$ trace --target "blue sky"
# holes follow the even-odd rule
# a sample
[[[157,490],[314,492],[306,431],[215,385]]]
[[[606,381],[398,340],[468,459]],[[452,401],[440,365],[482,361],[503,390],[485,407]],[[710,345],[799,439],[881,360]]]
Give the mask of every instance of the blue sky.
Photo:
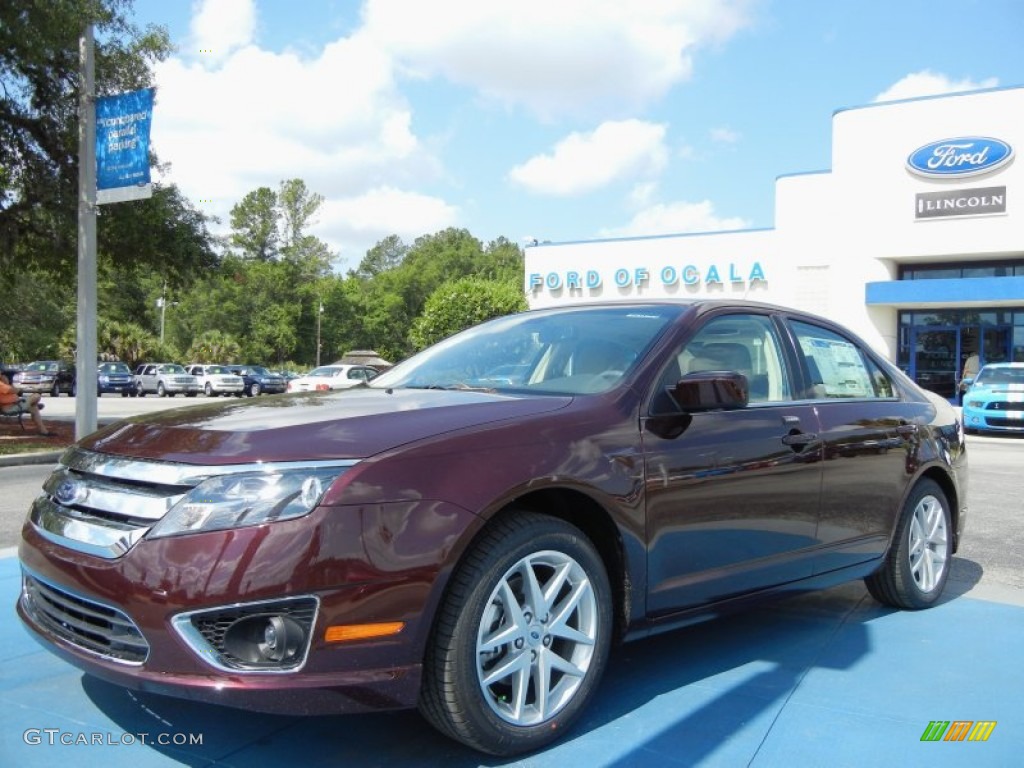
[[[215,231],[224,232],[230,208],[250,190],[298,176],[326,199],[314,231],[338,253],[338,270],[356,267],[368,248],[391,233],[407,241],[455,225],[486,242],[500,236],[522,243],[533,238],[555,242],[773,226],[776,177],[831,168],[831,117],[836,110],[881,101],[984,88],[1024,85],[1024,3],[1019,0],[385,0],[135,0],[136,22],[167,25],[178,51],[158,67],[152,143],[168,174],[201,209],[222,219]]]

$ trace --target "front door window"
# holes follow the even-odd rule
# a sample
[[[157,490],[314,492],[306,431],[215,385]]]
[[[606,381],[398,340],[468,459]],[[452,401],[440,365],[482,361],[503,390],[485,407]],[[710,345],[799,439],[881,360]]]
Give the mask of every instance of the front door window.
[[[918,330],[915,334],[914,355],[914,363],[915,379],[919,385],[946,398],[951,399],[955,397],[961,369],[958,356],[959,338],[959,330],[955,328]]]

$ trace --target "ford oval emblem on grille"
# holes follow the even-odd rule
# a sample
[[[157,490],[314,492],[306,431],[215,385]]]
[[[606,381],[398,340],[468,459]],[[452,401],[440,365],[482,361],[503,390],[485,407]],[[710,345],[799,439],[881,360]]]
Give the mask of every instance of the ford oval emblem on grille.
[[[907,168],[914,174],[928,178],[960,178],[988,173],[1008,163],[1013,158],[1014,150],[1008,143],[994,138],[974,136],[936,140],[915,150],[907,157]]]
[[[65,480],[57,488],[55,494],[57,501],[63,505],[71,505],[81,503],[87,495],[87,489],[81,484],[73,480]]]

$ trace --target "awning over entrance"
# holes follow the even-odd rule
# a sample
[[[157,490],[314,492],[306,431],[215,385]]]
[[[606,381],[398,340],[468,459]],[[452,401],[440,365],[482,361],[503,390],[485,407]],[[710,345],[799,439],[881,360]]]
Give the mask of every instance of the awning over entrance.
[[[905,309],[943,307],[983,307],[1024,303],[1024,277],[1020,276],[1005,277],[960,278],[950,279],[929,279],[875,282],[866,284],[866,305],[895,306]]]

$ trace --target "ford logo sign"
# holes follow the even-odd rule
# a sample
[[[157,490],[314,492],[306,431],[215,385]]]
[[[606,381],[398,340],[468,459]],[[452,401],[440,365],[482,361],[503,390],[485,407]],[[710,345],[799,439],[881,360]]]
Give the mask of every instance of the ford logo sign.
[[[917,175],[930,178],[960,178],[978,175],[990,172],[1006,164],[1012,159],[1014,152],[1009,144],[1001,140],[987,137],[962,137],[934,141],[917,149],[907,157],[907,169]]]
[[[77,482],[72,480],[65,480],[58,486],[54,495],[59,503],[65,506],[68,506],[82,502],[88,494],[87,489]]]

